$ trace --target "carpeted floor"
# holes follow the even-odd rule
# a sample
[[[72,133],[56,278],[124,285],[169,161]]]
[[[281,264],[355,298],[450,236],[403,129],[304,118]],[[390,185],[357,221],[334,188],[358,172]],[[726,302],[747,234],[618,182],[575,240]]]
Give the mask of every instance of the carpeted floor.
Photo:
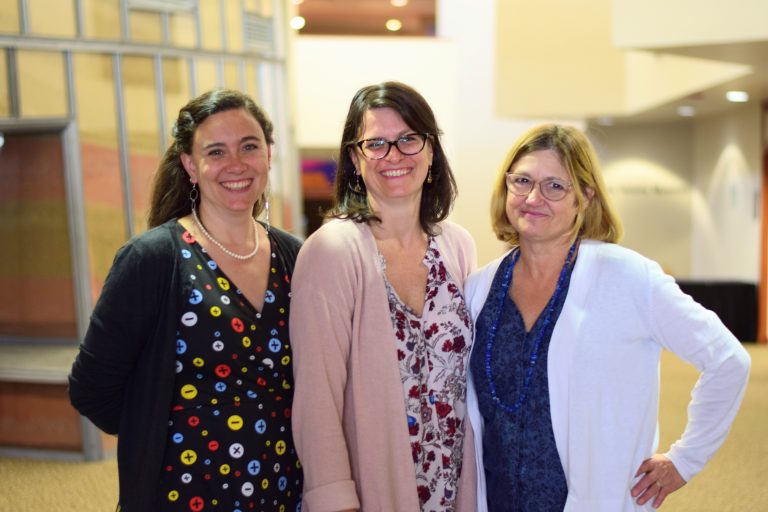
[[[746,345],[753,359],[752,375],[743,405],[728,439],[706,468],[687,485],[669,498],[661,508],[668,512],[756,512],[768,510],[768,489],[763,476],[768,467],[768,346]],[[114,510],[117,491],[117,472],[114,460],[95,463],[49,461],[9,458],[0,458],[0,512],[36,512],[41,511],[104,512]],[[663,354],[662,366],[661,446],[665,447],[682,432],[686,419],[686,406],[696,375],[696,370],[669,354]]]

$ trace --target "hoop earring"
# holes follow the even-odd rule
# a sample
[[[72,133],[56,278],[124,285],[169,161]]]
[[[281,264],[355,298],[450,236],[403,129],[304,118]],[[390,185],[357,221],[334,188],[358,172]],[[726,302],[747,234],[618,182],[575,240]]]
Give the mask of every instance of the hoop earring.
[[[428,173],[427,178],[426,180],[428,184],[431,184],[433,181],[433,179],[431,171],[432,166],[430,164],[428,167]]]
[[[191,210],[195,210],[197,200],[199,199],[199,192],[197,188],[196,182],[192,182],[192,187],[189,194],[189,198],[191,203]]]

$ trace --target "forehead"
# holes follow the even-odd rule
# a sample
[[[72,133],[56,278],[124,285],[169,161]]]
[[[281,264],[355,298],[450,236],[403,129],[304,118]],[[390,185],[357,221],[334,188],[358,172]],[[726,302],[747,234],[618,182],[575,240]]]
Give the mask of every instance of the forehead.
[[[394,109],[387,107],[382,107],[367,110],[363,116],[361,126],[361,134],[365,137],[384,137],[394,135],[398,135],[410,129],[400,114]]]
[[[567,169],[563,164],[557,152],[549,150],[536,150],[525,155],[511,166],[510,172],[528,174],[541,179],[549,177],[555,177],[567,179],[569,177],[569,173]]]
[[[224,139],[232,137],[243,138],[241,137],[252,136],[263,140],[264,136],[263,130],[261,126],[251,113],[244,109],[233,109],[219,112],[218,112],[207,117],[203,122],[198,125],[194,135],[195,140],[216,140],[220,138]]]

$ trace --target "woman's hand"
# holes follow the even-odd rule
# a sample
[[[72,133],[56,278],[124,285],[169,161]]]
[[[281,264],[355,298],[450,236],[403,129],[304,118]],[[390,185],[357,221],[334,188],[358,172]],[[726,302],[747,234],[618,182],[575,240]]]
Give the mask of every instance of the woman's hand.
[[[660,507],[667,496],[680,488],[686,484],[686,482],[679,473],[670,459],[661,454],[655,454],[650,458],[645,460],[641,465],[635,475],[636,477],[645,474],[636,485],[632,488],[631,493],[632,497],[637,499],[638,505],[643,505],[653,497],[652,507],[656,508]]]

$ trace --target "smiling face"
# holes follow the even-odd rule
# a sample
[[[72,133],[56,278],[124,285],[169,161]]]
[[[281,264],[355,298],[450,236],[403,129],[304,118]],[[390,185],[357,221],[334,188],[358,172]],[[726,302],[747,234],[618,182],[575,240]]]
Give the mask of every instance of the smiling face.
[[[544,179],[555,178],[570,183],[571,179],[567,170],[563,165],[557,153],[552,150],[536,150],[522,157],[510,168],[509,172],[519,176],[524,176],[536,182],[530,193],[525,196],[517,196],[507,190],[506,207],[507,217],[513,229],[519,233],[520,242],[536,242],[561,240],[569,236],[577,214],[577,204],[573,189],[570,189],[562,200],[552,201],[545,198],[541,193],[539,183]]]
[[[250,113],[243,109],[233,109],[210,115],[196,128],[193,139],[191,154],[182,153],[181,161],[192,182],[197,183],[200,191],[200,207],[211,213],[218,211],[224,215],[242,211],[251,212],[255,203],[262,195],[267,184],[272,149],[266,140],[262,127]]]
[[[422,190],[433,155],[431,143],[429,138],[422,151],[414,155],[403,155],[395,145],[391,147],[387,156],[379,160],[365,158],[357,147],[349,148],[350,156],[358,173],[362,177],[368,192],[368,199],[375,211],[382,206],[404,201],[414,201],[419,204]],[[364,115],[361,133],[358,140],[380,138],[391,142],[403,136],[414,132],[394,109],[384,107],[367,110]]]

